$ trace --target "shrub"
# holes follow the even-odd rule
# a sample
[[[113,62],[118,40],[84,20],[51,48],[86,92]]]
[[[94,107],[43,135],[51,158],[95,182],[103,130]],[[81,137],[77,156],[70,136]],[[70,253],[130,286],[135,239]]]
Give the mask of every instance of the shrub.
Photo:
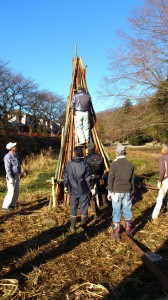
[[[129,140],[130,144],[134,145],[135,146],[144,145],[144,144],[152,141],[153,140],[151,136],[143,134],[140,135],[131,137]]]

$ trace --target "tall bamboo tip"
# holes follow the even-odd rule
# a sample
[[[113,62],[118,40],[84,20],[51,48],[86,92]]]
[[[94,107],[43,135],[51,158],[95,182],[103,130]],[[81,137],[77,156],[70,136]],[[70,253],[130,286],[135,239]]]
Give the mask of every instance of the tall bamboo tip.
[[[78,57],[77,45],[75,45],[75,56]]]

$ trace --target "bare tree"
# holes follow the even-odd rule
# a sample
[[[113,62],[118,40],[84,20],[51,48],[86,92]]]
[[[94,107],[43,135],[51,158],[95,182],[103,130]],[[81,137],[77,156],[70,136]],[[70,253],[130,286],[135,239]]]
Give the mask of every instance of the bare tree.
[[[21,118],[24,113],[29,115],[29,123],[28,125],[30,132],[40,124],[40,122],[46,122],[46,126],[50,127],[49,123],[54,122],[59,122],[59,121],[65,113],[65,103],[62,96],[57,95],[47,91],[39,91],[37,84],[35,84],[33,80],[27,79],[21,74],[16,74],[9,68],[7,63],[0,61],[0,118],[1,122],[5,127],[9,120],[9,114],[11,118],[17,113],[21,124]]]
[[[146,98],[155,93],[160,86],[160,84],[166,80],[168,71],[168,4],[167,0],[146,0],[144,6],[140,9],[134,9],[131,13],[129,20],[132,30],[132,36],[124,33],[119,33],[122,43],[122,47],[120,47],[111,53],[109,57],[109,76],[104,77],[103,88],[105,96],[112,97],[112,99],[125,101],[128,97],[132,101]]]
[[[46,126],[50,131],[50,126],[57,123],[64,113],[65,111],[65,103],[62,97],[47,91],[37,91],[32,93],[31,93],[29,101],[26,108],[27,112],[28,113],[32,116],[32,120],[29,124],[30,133],[34,129],[32,128],[36,128],[36,129],[41,127],[41,131]]]
[[[5,123],[5,125],[8,120],[9,114],[10,114],[12,118],[12,112],[15,110],[21,113],[26,107],[29,100],[29,96],[31,92],[37,88],[37,86],[33,81],[29,79],[25,79],[21,74],[16,74],[13,72],[8,68],[7,68],[6,64],[1,64],[0,67],[0,101],[1,117]]]

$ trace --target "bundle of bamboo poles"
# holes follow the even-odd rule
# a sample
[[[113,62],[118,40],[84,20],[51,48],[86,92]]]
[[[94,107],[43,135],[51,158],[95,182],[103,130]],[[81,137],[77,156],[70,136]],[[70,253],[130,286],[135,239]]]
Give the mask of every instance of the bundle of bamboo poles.
[[[77,137],[75,133],[74,118],[73,110],[70,106],[72,98],[74,94],[78,89],[78,87],[82,87],[88,92],[86,80],[86,68],[83,67],[82,59],[78,57],[77,52],[72,61],[73,65],[72,78],[72,82],[70,88],[70,92],[67,103],[66,112],[65,125],[62,131],[61,142],[61,146],[55,173],[55,177],[52,177],[52,192],[50,202],[50,206],[54,207],[58,204],[64,202],[65,204],[69,204],[69,195],[66,193],[64,193],[64,189],[62,176],[63,174],[64,168],[67,162],[73,158],[74,152],[74,147],[78,145]],[[94,143],[97,153],[101,154],[104,160],[105,167],[107,174],[109,170],[109,158],[104,148],[102,143],[99,138],[96,129],[96,116],[94,110],[93,105],[91,105],[90,113],[91,135],[91,141]]]

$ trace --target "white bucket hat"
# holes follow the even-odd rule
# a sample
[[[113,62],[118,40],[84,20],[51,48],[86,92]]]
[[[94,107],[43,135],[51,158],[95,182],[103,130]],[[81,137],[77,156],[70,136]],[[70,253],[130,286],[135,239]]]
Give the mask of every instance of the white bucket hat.
[[[6,147],[9,151],[11,148],[15,147],[17,143],[15,142],[16,143],[9,142],[6,146]]]

